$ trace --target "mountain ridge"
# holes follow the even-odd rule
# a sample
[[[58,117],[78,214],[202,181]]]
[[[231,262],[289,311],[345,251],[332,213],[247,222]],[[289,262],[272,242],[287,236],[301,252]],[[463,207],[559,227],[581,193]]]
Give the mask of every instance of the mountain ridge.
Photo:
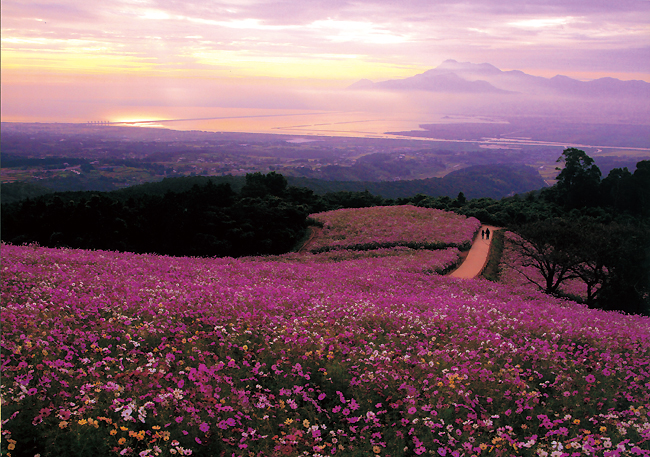
[[[364,78],[347,87],[351,90],[370,90],[411,91],[417,90],[431,92],[455,93],[496,94],[510,94],[521,93],[533,95],[545,94],[569,96],[608,97],[650,97],[650,83],[639,80],[622,80],[610,77],[604,77],[589,81],[580,81],[564,75],[558,75],[548,78],[528,74],[520,70],[512,70],[504,71],[488,63],[476,64],[448,59],[437,67],[411,77],[374,82]]]

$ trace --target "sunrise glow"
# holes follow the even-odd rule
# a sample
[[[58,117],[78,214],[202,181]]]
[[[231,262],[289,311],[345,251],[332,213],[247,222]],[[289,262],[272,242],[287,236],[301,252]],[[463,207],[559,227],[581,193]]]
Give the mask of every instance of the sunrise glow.
[[[113,4],[59,0],[49,7],[9,0],[2,2],[2,120],[52,117],[58,108],[66,119],[108,118],[119,106],[123,113],[141,106],[159,113],[180,105],[200,108],[319,109],[335,105],[330,90],[345,91],[346,87],[362,78],[374,81],[408,78],[438,66],[447,59],[477,63],[488,62],[502,69],[519,69],[536,76],[566,75],[583,81],[605,76],[650,81],[647,46],[647,2],[634,2],[623,9],[611,4],[605,14],[591,7],[589,2],[555,6],[551,15],[546,7],[509,8],[506,13],[494,0],[482,0],[473,6],[452,2],[434,7],[416,2],[398,6],[385,0],[372,0],[328,6],[302,3],[298,9],[289,3],[252,1],[237,4],[194,1],[170,4],[156,0],[145,2],[121,0]],[[342,93],[338,98],[343,102],[352,100]]]

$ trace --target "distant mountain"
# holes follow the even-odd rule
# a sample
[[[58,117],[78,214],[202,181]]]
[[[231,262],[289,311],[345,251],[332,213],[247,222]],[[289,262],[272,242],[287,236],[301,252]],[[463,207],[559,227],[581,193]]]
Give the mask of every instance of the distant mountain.
[[[470,93],[511,93],[510,91],[499,89],[484,80],[475,80],[469,81],[452,72],[440,72],[436,69],[409,78],[398,80],[391,80],[375,83],[368,80],[362,80],[349,87],[353,89],[372,89],[395,90],[419,90],[439,92]]]
[[[533,95],[545,94],[550,95],[596,97],[650,97],[650,83],[638,80],[624,81],[608,77],[586,82],[559,75],[549,78],[530,75],[518,70],[503,71],[488,63],[477,64],[447,60],[436,68],[408,78],[375,82],[365,79],[352,84],[348,89],[357,90],[385,90],[400,91],[417,90],[433,92],[454,93],[496,94],[521,93]]]

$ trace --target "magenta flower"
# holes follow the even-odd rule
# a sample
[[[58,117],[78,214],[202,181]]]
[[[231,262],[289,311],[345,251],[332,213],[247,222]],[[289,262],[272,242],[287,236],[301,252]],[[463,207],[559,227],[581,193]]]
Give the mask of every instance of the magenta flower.
[[[2,245],[2,266],[0,270],[3,386],[12,391],[2,429],[17,435],[28,426],[45,436],[81,430],[120,440],[146,423],[147,438],[164,432],[179,456],[195,453],[208,437],[228,455],[248,454],[296,455],[313,446],[314,452],[331,454],[325,443],[336,444],[336,455],[344,455],[349,442],[362,455],[379,455],[396,440],[412,454],[452,456],[479,454],[494,434],[521,444],[532,456],[539,448],[560,454],[553,444],[575,439],[596,455],[630,454],[645,444],[637,430],[647,430],[647,362],[650,351],[650,318],[606,312],[510,286],[479,280],[460,281],[433,273],[445,258],[458,258],[458,250],[445,254],[407,248],[333,253],[269,259],[178,258],[110,252]],[[512,416],[525,418],[527,423],[513,428],[509,423]],[[598,375],[609,382],[594,390]],[[368,402],[382,392],[382,403]],[[308,373],[319,382],[304,381]]]

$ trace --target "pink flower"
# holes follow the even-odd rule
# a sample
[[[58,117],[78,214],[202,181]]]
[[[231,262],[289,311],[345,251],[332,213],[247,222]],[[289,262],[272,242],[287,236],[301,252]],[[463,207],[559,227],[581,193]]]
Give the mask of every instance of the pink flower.
[[[415,407],[410,407],[408,410],[408,414],[415,414],[417,412],[417,408]]]
[[[586,376],[585,380],[589,383],[594,383],[596,380],[595,376],[592,374],[590,374]]]
[[[209,431],[210,427],[207,423],[203,422],[199,427],[200,430],[205,433]]]

